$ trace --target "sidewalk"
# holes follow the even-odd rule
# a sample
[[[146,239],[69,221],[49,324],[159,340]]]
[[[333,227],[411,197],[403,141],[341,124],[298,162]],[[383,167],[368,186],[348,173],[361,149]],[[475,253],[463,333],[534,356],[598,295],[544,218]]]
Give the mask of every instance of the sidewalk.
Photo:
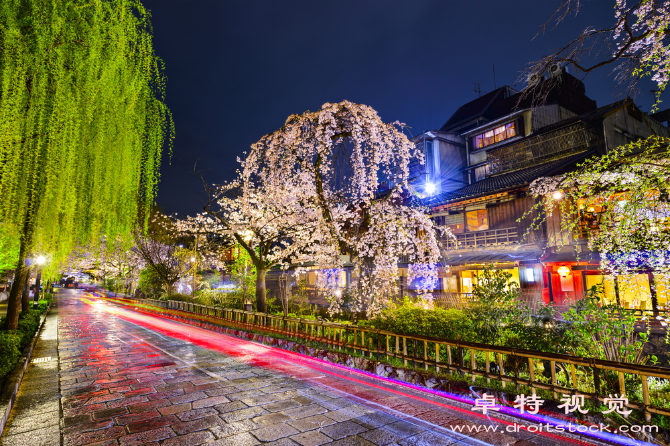
[[[36,446],[60,445],[60,412],[58,394],[59,390],[58,373],[58,300],[55,299],[33,353],[33,358],[27,369],[20,387],[16,402],[0,441],[0,444],[10,446],[32,445]]]

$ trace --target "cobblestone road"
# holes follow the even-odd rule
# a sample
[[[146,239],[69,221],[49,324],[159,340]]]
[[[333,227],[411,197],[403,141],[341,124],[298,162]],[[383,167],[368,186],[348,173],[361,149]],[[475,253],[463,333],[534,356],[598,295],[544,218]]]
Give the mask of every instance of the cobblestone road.
[[[448,432],[451,425],[495,422],[467,417],[467,407],[432,403],[443,398],[428,395],[389,384],[375,384],[374,379],[323,365],[311,367],[300,362],[295,355],[235,338],[148,316],[129,317],[132,312],[96,300],[80,299],[77,291],[59,297],[59,346],[63,444],[136,445],[140,444],[189,445],[201,444],[246,446],[264,443],[277,446],[362,445],[438,446],[451,444],[540,445],[574,444],[536,434],[481,433],[467,436]]]

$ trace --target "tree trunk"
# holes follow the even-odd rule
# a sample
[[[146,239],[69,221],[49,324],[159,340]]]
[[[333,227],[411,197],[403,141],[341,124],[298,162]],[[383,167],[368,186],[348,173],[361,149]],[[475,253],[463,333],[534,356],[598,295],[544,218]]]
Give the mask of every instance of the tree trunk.
[[[28,311],[30,308],[30,302],[29,289],[30,285],[31,273],[28,268],[25,279],[21,301],[21,312]]]
[[[5,325],[5,329],[10,330],[14,330],[18,329],[18,321],[21,303],[21,299],[27,274],[29,274],[29,268],[25,265],[26,251],[22,245],[20,252],[19,258],[15,272],[14,282],[13,282],[8,299],[8,304]]]
[[[262,268],[256,265],[256,271],[257,275],[256,280],[256,290],[257,312],[267,313],[266,290],[266,285],[265,281],[267,270],[266,268]]]

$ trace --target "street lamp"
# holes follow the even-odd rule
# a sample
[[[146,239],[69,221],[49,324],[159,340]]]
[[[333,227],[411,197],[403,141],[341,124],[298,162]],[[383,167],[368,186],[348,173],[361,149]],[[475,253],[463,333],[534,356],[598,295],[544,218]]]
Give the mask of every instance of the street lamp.
[[[42,267],[45,263],[47,258],[41,255],[36,258],[37,270],[35,286],[35,291],[34,298],[33,309],[38,309],[38,304],[40,292],[41,273]]]
[[[192,285],[192,297],[195,297],[196,279],[196,258],[192,256],[190,260],[193,265]]]

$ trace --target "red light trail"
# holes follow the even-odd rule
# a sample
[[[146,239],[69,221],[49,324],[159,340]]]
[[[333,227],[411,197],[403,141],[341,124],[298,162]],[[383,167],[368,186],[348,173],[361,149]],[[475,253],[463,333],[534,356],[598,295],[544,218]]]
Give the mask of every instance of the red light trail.
[[[384,393],[408,399],[437,408],[441,408],[458,413],[465,417],[487,423],[491,421],[488,416],[434,399],[447,400],[448,396],[426,389],[420,389],[415,386],[377,376],[336,364],[296,353],[246,340],[178,322],[157,315],[134,311],[111,305],[89,294],[89,298],[83,296],[79,299],[95,308],[115,315],[124,320],[170,337],[186,341],[207,349],[213,350],[257,366],[293,375],[301,379],[311,379],[319,385],[331,388],[376,405],[383,406],[383,402],[375,402],[385,398]],[[579,445],[589,445],[593,443],[544,431],[530,431],[558,443],[567,443]],[[607,440],[623,444],[649,444],[612,434],[607,435],[618,439],[607,438]],[[528,431],[528,426],[496,418],[495,422],[507,426],[515,424],[522,430]],[[432,398],[427,398],[390,387],[405,389],[419,393],[427,394]],[[418,416],[409,415],[423,422],[445,429]],[[370,397],[369,390],[382,392],[381,397],[374,395]],[[326,376],[314,376],[314,371]],[[351,384],[357,385],[360,389],[352,388]],[[451,434],[459,434],[446,429]],[[325,377],[326,384],[320,379]],[[347,376],[342,373],[359,377]],[[162,350],[171,356],[170,352]],[[341,373],[332,370],[339,369]]]

